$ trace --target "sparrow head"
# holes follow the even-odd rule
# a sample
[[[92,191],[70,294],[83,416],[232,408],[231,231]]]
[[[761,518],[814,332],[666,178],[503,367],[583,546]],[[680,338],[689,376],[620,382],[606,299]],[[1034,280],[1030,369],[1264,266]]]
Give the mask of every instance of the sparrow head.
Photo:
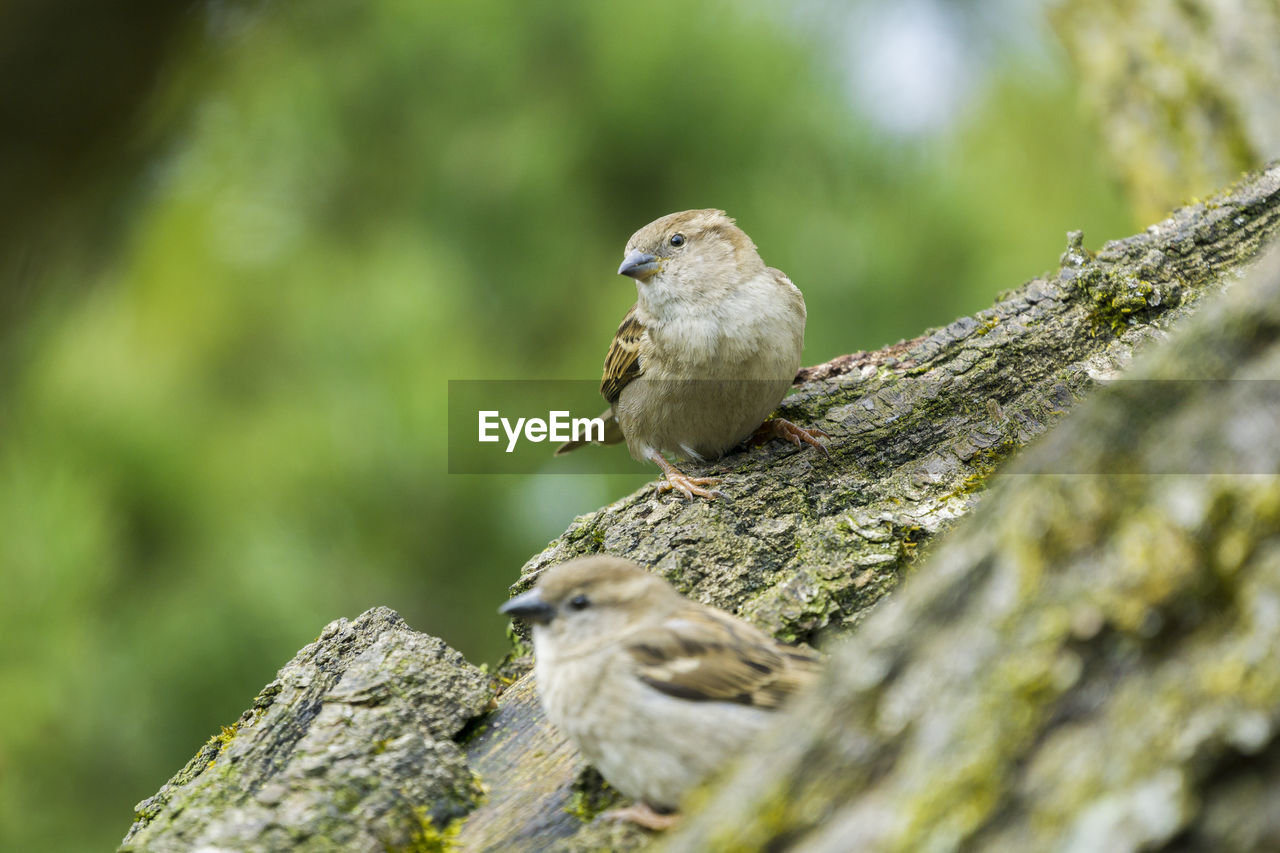
[[[682,301],[695,300],[704,294],[713,296],[757,275],[766,268],[753,242],[723,210],[701,209],[669,214],[641,228],[628,240],[625,256],[618,273],[636,279],[640,299],[664,302],[672,298]]]
[[[552,639],[562,650],[580,644],[593,647],[646,621],[661,618],[684,603],[684,599],[662,578],[646,571],[633,561],[609,556],[591,556],[572,560],[546,570],[539,578],[534,588],[513,598],[499,608],[499,612],[526,620],[533,625],[535,638]]]

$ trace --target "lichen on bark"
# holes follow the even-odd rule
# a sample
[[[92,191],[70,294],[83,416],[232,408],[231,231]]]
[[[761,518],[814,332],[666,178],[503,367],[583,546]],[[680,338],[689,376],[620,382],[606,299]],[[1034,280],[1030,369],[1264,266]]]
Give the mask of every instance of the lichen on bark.
[[[467,765],[455,738],[491,703],[494,691],[490,678],[437,638],[411,631],[393,611],[377,607],[353,621],[336,620],[279,672],[235,723],[216,736],[155,795],[139,804],[135,822],[120,847],[121,851],[252,850],[358,850],[431,849],[447,840],[450,825],[483,799],[483,784]]]
[[[1280,645],[1280,248],[1249,278],[1116,383],[1098,394],[1009,471],[965,525],[936,552],[920,575],[835,654],[820,690],[807,697],[662,848],[671,851],[778,849],[813,851],[872,850],[1266,850],[1280,848],[1280,667],[1274,656]]]
[[[1099,126],[1113,163],[1140,216],[1152,217],[1187,199],[1207,194],[1239,173],[1280,155],[1280,112],[1275,107],[1275,94],[1280,88],[1280,6],[1268,0],[1182,0],[1176,4],[1159,0],[1065,0],[1052,6],[1049,15],[1071,58],[1089,111]]]

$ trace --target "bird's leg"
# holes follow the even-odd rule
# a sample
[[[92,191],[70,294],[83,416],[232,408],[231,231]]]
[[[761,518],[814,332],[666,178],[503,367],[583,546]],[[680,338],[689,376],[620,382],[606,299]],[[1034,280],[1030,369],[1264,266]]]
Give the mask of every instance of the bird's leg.
[[[713,500],[717,497],[726,497],[723,493],[717,490],[707,489],[702,486],[713,486],[719,484],[720,479],[712,477],[690,477],[684,474],[668,461],[656,450],[650,450],[646,456],[658,465],[664,474],[665,480],[656,485],[658,493],[674,490],[682,492],[687,499],[692,499],[694,495]]]
[[[798,426],[782,418],[772,418],[763,422],[755,431],[748,443],[755,445],[763,444],[772,439],[781,439],[798,446],[805,444],[815,447],[829,457],[829,451],[818,439],[819,437],[830,438],[828,434],[817,428],[806,429]]]
[[[629,822],[654,831],[664,831],[674,826],[680,820],[677,812],[659,812],[645,802],[638,802],[630,806],[607,811],[601,815],[602,819],[612,821]]]

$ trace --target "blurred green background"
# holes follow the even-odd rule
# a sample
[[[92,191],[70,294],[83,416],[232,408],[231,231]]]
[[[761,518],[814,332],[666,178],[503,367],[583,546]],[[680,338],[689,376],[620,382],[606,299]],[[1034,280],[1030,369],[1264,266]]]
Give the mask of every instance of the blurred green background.
[[[1084,228],[1089,247],[1137,228],[1080,113],[1067,63],[1034,8],[1015,3],[688,3],[659,0],[645,4],[285,0],[187,5],[178,13],[140,2],[112,17],[66,1],[52,7],[83,16],[65,24],[29,1],[0,12],[0,53],[29,63],[23,76],[5,75],[5,106],[47,114],[37,134],[7,133],[0,429],[0,850],[110,849],[128,828],[134,803],[149,795],[329,621],[382,603],[483,663],[505,652],[504,620],[494,612],[523,561],[584,513],[654,478],[647,466],[616,477],[540,476],[453,476],[446,474],[446,382],[451,379],[596,379],[613,329],[634,299],[634,283],[614,275],[627,236],[654,217],[682,208],[724,207],[807,295],[806,364],[883,345],[987,306],[998,292],[1054,267],[1069,229]],[[48,45],[21,43],[15,33],[48,33]]]

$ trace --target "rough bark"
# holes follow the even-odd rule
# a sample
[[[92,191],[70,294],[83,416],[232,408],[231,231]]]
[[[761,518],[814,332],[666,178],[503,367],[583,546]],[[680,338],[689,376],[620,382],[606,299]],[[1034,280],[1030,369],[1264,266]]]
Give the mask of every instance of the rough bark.
[[[483,799],[483,786],[467,764],[457,740],[467,723],[482,714],[492,700],[492,680],[439,639],[410,630],[396,613],[376,607],[354,621],[336,620],[280,670],[237,721],[212,738],[157,794],[136,806],[136,819],[120,850],[384,850],[390,848],[429,849],[444,842],[444,830]]]
[[[1280,253],[1277,249],[1253,275],[1156,353],[1092,400],[1014,467],[976,512],[936,553],[921,576],[872,617],[833,658],[822,683],[663,848],[669,850],[919,851],[952,850],[1280,850],[1280,458]]]
[[[1027,541],[982,526],[969,536],[1031,560],[1043,531],[1052,531],[1038,574],[997,573],[995,556],[981,562],[966,594],[957,544],[915,568],[922,548],[978,502],[977,493],[1000,464],[1063,417],[1076,402],[1225,287],[1280,227],[1279,164],[1136,235],[1089,253],[1074,234],[1056,272],[1011,292],[990,309],[876,353],[856,353],[804,371],[783,412],[796,422],[819,425],[832,435],[832,458],[779,445],[731,456],[715,467],[731,500],[689,503],[645,489],[573,522],[565,534],[525,566],[516,588],[524,588],[541,568],[576,555],[603,551],[627,555],[663,573],[687,594],[745,615],[782,637],[815,641],[855,632],[874,663],[860,667],[843,651],[829,677],[829,706],[815,699],[759,761],[777,771],[741,776],[670,844],[682,850],[813,840],[836,814],[861,825],[859,806],[880,815],[877,798],[855,799],[879,778],[939,779],[973,798],[933,799],[924,787],[919,813],[900,812],[911,826],[941,825],[930,841],[972,839],[979,830],[1019,832],[1017,805],[1047,782],[1018,762],[1051,718],[1064,730],[1135,685],[1113,673],[1156,678],[1140,648],[1148,612],[1184,593],[1170,580],[1149,591],[1141,573],[1080,577],[1045,562],[1058,553],[1074,556],[1074,525],[1083,518],[1082,547],[1104,547],[1108,515],[1152,498],[1151,487],[1102,488],[1076,496],[1069,478],[1045,481],[1043,503],[1005,495],[981,500],[1024,524]],[[345,648],[326,636],[283,670],[276,683],[293,685],[302,666],[307,699],[274,700],[208,748],[141,808],[125,849],[175,849],[198,837],[237,849],[275,849],[283,838],[302,848],[624,849],[648,843],[641,831],[588,820],[611,796],[541,717],[523,656],[515,655],[493,685],[430,639],[412,634],[379,610],[326,630],[366,638]],[[980,619],[1010,602],[1046,607],[1059,618],[1028,616],[1005,634]],[[908,572],[920,592],[875,618],[872,636],[854,630]],[[1059,577],[1062,596],[1107,581],[1092,610],[1069,607],[1030,581]],[[965,748],[955,754],[921,752],[909,767],[894,764],[909,735],[933,749],[957,737]],[[914,729],[911,723],[941,703],[971,729]],[[1092,470],[1099,452],[1077,437],[1052,459]],[[1093,437],[1136,459],[1152,450],[1104,433],[1105,417]],[[1061,630],[1098,627],[1064,658]],[[303,707],[360,723],[314,730],[320,718]],[[379,684],[375,703],[346,688],[346,681]],[[434,679],[453,679],[461,691],[421,695]],[[863,732],[864,716],[876,708],[892,725]],[[1165,532],[1153,503],[1141,517],[1155,536]],[[1033,787],[1016,802],[1003,798],[1016,779]],[[1151,636],[1166,640],[1182,623],[1167,618]],[[943,704],[931,693],[934,679],[955,693]],[[404,760],[379,760],[406,737]],[[998,689],[964,694],[964,685],[985,685],[984,672]],[[291,797],[261,796],[278,780]],[[1133,717],[1105,732],[1122,738]],[[892,819],[880,839],[902,837]],[[1020,493],[1035,490],[1038,478],[1017,483]],[[998,576],[1016,581],[1011,590],[991,583]],[[1106,814],[1131,814],[1121,799]],[[1134,541],[1134,561],[1150,555]],[[992,668],[966,671],[967,660]],[[1011,660],[993,657],[1007,644]],[[1076,705],[1052,704],[1070,694]]]
[[[1053,7],[1052,20],[1072,59],[1083,93],[1130,199],[1142,217],[1156,216],[1189,198],[1208,193],[1240,172],[1280,156],[1280,110],[1276,110],[1276,94],[1280,87],[1280,5],[1273,0],[1125,0],[1067,0]]]

